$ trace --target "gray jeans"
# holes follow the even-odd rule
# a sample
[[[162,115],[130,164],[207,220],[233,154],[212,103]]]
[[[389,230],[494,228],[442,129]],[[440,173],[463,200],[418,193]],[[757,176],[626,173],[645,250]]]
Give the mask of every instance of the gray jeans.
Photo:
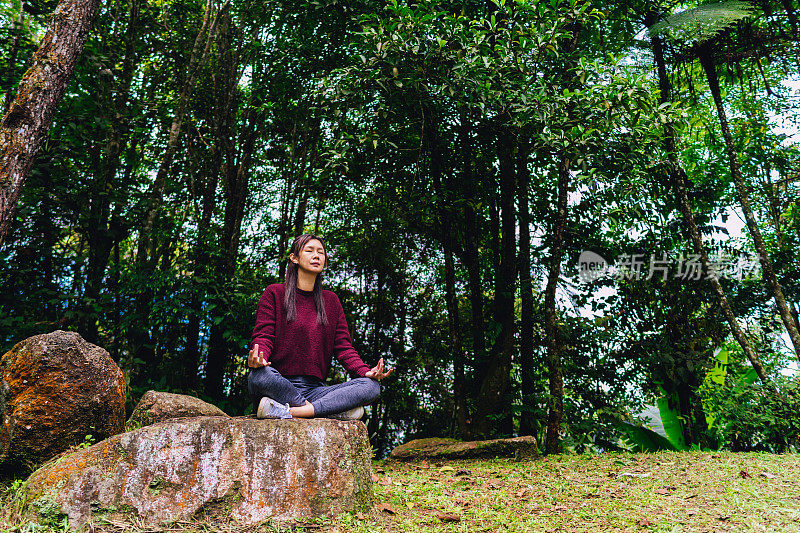
[[[381,389],[379,381],[369,378],[356,378],[340,384],[328,386],[316,377],[308,376],[283,376],[270,366],[251,369],[248,376],[248,390],[255,412],[262,397],[267,396],[278,402],[295,406],[302,406],[308,401],[313,405],[316,417],[324,417],[374,402],[379,397]]]

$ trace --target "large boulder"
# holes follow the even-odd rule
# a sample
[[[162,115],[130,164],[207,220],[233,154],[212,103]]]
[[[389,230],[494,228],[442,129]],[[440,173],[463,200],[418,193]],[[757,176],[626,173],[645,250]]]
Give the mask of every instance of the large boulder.
[[[459,441],[454,439],[434,438],[416,439],[392,449],[390,457],[395,459],[404,460],[439,459],[460,459],[482,457],[513,457],[518,459],[529,458],[538,456],[537,440],[532,435],[512,438],[487,440],[483,441]]]
[[[7,474],[17,474],[28,471],[72,446],[83,442],[88,434],[98,441],[122,432],[125,420],[125,402],[126,386],[123,373],[105,350],[87,342],[74,332],[57,331],[31,337],[17,344],[0,359],[0,471]]]
[[[213,522],[234,520],[244,527],[270,519],[278,521],[350,512],[367,512],[372,506],[371,451],[365,426],[359,421],[346,422],[323,419],[258,420],[253,418],[200,417],[162,422],[116,436],[67,456],[34,472],[24,486],[26,507],[20,511],[28,521],[43,523],[58,523],[66,514],[73,528],[90,521],[94,515],[121,521],[127,515],[136,515],[138,520],[153,526],[159,523],[200,517]]]
[[[132,430],[166,420],[176,418],[203,416],[228,416],[220,408],[192,396],[150,390],[143,395],[125,426],[127,430]]]

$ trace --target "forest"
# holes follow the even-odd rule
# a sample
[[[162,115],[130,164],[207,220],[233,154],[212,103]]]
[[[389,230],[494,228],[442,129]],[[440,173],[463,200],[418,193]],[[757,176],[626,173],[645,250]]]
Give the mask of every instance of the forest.
[[[798,132],[800,33],[795,0],[726,0],[710,3],[651,0],[417,0],[108,0],[83,2],[93,23],[24,185],[0,173],[3,216],[0,238],[0,354],[28,336],[60,329],[76,331],[111,354],[129,380],[128,411],[148,389],[192,394],[214,403],[231,415],[249,415],[247,353],[258,301],[266,285],[284,280],[289,243],[302,232],[325,237],[330,263],[324,282],[342,301],[355,348],[370,367],[382,357],[394,371],[366,423],[378,458],[409,438],[436,436],[475,439],[534,434],[545,453],[671,448],[795,451],[800,447],[800,387],[796,375],[800,342],[800,257],[800,146]],[[0,6],[0,94],[4,135],[14,128],[20,85],[58,5],[56,0],[9,0]],[[647,408],[660,413],[667,439],[640,427]],[[347,379],[342,366],[335,366],[329,382]]]

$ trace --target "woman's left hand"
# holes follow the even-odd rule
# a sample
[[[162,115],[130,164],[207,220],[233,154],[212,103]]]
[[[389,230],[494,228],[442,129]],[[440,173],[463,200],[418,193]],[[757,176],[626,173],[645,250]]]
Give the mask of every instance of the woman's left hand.
[[[393,373],[394,369],[384,371],[384,361],[382,357],[376,366],[370,370],[364,376],[379,381],[387,377]]]

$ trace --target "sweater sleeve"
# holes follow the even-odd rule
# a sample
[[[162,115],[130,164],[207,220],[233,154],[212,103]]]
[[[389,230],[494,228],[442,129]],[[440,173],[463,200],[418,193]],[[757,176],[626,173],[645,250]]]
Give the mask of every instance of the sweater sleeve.
[[[276,293],[268,287],[262,295],[257,308],[255,325],[252,336],[251,345],[251,350],[257,343],[265,361],[269,360],[275,337],[278,307],[276,299]]]
[[[335,326],[333,351],[335,356],[339,360],[346,370],[362,377],[371,369],[363,361],[352,345],[348,327],[342,306],[337,296],[335,300],[337,311]]]

